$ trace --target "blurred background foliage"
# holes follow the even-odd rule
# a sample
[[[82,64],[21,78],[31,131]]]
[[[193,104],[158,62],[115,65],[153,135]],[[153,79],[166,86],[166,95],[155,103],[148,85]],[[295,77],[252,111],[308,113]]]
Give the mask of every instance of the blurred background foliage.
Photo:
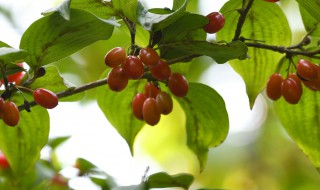
[[[152,159],[165,171],[172,174],[176,173],[185,172],[195,175],[195,182],[190,189],[205,187],[210,188],[230,189],[237,190],[315,190],[319,188],[320,184],[320,176],[311,163],[284,131],[274,112],[273,107],[271,102],[267,102],[268,110],[266,118],[263,124],[253,129],[244,130],[230,133],[225,143],[216,148],[210,150],[207,166],[203,172],[199,174],[199,167],[195,155],[189,150],[185,144],[184,114],[179,105],[175,102],[173,113],[168,116],[163,117],[159,125],[153,128],[145,126],[138,136],[135,146],[135,153],[137,156],[142,155],[147,155]],[[68,80],[77,85],[84,84],[98,79],[106,68],[103,62],[104,54],[115,46],[129,47],[130,43],[130,37],[128,31],[125,27],[115,29],[113,36],[107,41],[100,41],[61,61],[54,63],[59,69],[62,75]],[[193,60],[189,69],[188,78],[192,81],[200,81],[202,72],[215,65],[211,59],[203,57]],[[280,5],[288,15],[294,14],[295,19],[299,19],[295,0],[281,0]],[[20,18],[14,18],[10,11],[0,5],[0,16],[6,19],[21,33],[21,29],[16,21]],[[200,4],[218,0],[191,0],[187,10],[200,13]],[[145,46],[148,41],[148,35],[138,28],[137,39],[137,43],[141,46]],[[80,103],[92,103],[95,96],[95,90],[89,90],[86,97]],[[301,30],[293,30],[293,42],[298,42],[305,33]],[[218,8],[213,7],[213,11],[218,11]]]

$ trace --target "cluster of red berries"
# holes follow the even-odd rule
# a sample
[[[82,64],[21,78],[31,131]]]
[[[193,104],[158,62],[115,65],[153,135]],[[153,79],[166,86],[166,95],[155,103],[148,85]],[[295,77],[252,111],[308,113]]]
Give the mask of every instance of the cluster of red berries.
[[[316,91],[320,91],[320,67],[317,65],[307,60],[300,59],[296,66],[296,73],[289,73],[286,79],[285,79],[278,73],[271,75],[267,83],[266,92],[268,97],[273,100],[278,100],[282,95],[286,101],[291,104],[297,104],[301,98],[303,90],[302,89],[302,83],[311,90]]]
[[[204,26],[203,28],[206,33],[212,34],[217,32],[221,30],[223,27],[225,23],[225,19],[223,15],[221,13],[217,12],[213,12],[205,16],[209,19],[209,23]]]
[[[172,93],[173,94],[178,97],[182,97],[186,96],[189,87],[188,82],[184,76],[178,73],[172,73],[169,65],[166,61],[161,59],[158,53],[152,48],[148,47],[140,49],[138,56],[132,55],[127,56],[126,51],[120,47],[116,47],[109,51],[106,55],[104,59],[106,65],[112,68],[107,77],[109,88],[114,91],[122,91],[127,85],[129,79],[141,79],[146,73],[150,73],[152,77],[145,87],[145,93],[139,93],[133,98],[132,109],[134,114],[138,119],[143,120],[150,125],[154,125],[159,122],[161,114],[169,114],[172,110],[172,98],[168,93],[161,91],[158,82],[160,81],[166,84]]]

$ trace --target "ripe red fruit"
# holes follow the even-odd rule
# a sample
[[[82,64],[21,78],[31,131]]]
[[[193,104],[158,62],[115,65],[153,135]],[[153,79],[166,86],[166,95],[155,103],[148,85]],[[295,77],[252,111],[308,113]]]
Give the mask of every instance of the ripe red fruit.
[[[168,82],[168,86],[170,90],[175,96],[179,97],[183,97],[187,95],[189,86],[188,83],[188,82],[184,76],[178,73],[173,73],[170,77]]]
[[[316,65],[309,61],[308,60],[300,59],[297,64],[296,68],[298,75],[304,79],[309,81],[313,80],[317,78],[317,70],[315,66]]]
[[[320,89],[320,67],[318,65],[314,65],[315,69],[316,67],[317,72],[317,76],[314,80],[308,81],[302,80],[302,82],[303,82],[305,86],[314,91],[319,91]]]
[[[145,86],[145,94],[147,98],[152,97],[152,98],[156,98],[157,95],[160,91],[161,90],[152,83],[153,82],[148,82]]]
[[[138,79],[142,77],[144,73],[144,67],[142,62],[138,57],[134,56],[128,56],[122,66],[123,70],[123,71],[128,78],[134,79]]]
[[[9,162],[8,161],[3,153],[0,153],[0,169],[6,169],[10,168]]]
[[[143,114],[142,110],[143,106],[144,103],[147,98],[145,94],[141,93],[137,93],[132,102],[132,107],[133,113],[137,119],[143,120]]]
[[[37,104],[45,108],[50,109],[55,108],[58,104],[58,98],[56,94],[49,90],[42,88],[37,88],[33,93],[34,99]]]
[[[16,126],[19,122],[20,117],[18,108],[15,103],[14,103],[10,101],[5,102],[3,109],[2,118],[2,119],[6,125],[11,126]]]
[[[206,33],[211,33],[209,34],[215,33],[222,29],[224,25],[225,21],[225,19],[223,15],[221,13],[217,12],[213,12],[205,16],[209,19],[209,23],[203,27]]]
[[[124,62],[126,58],[126,52],[124,48],[120,47],[116,47],[112,49],[106,54],[104,59],[105,63],[108,67],[112,67],[112,68],[116,67]]]
[[[297,104],[299,101],[302,95],[302,90],[301,83],[297,83],[297,81],[295,81],[295,79],[288,77],[282,83],[281,91],[282,95],[288,103],[293,104]]]
[[[271,75],[267,83],[266,89],[266,93],[268,97],[272,100],[278,100],[281,96],[281,88],[283,80],[282,76],[280,74],[276,73],[272,75]]]
[[[172,112],[173,108],[173,102],[171,97],[168,93],[161,91],[161,93],[160,91],[156,97],[156,99],[157,107],[161,114],[167,115],[168,114]]]
[[[108,80],[108,84],[109,88],[113,91],[119,92],[123,90],[127,85],[128,83],[128,79],[126,75],[124,74],[123,69],[123,68],[119,66],[114,68],[109,72],[107,79]]]
[[[148,66],[152,65],[156,65],[160,59],[160,57],[156,51],[152,48],[148,47],[144,48],[142,48],[139,53],[139,56],[143,63]]]
[[[7,76],[8,80],[8,82],[15,83],[15,85],[20,85],[21,83],[21,81],[25,75],[25,72],[23,71],[19,72],[18,72]],[[23,63],[18,63],[17,66],[19,66],[23,68]],[[3,78],[0,82],[0,87],[4,82]]]
[[[149,68],[150,71],[153,77],[158,80],[168,80],[171,74],[171,70],[169,66],[166,61],[162,60],[159,60],[158,64],[154,65],[150,65]]]
[[[158,109],[157,106],[156,100],[153,98],[147,98],[144,102],[143,107],[142,114],[143,112],[143,117],[146,123],[152,126],[157,124],[160,120],[161,114]]]

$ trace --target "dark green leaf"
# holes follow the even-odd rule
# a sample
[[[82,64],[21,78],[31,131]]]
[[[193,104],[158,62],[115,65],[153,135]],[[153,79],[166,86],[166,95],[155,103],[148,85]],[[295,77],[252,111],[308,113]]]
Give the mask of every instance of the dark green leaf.
[[[287,46],[291,44],[291,31],[287,21],[286,17],[280,7],[276,4],[263,1],[254,1],[254,2],[248,14],[245,22],[242,28],[241,36],[248,39],[261,40],[270,45]],[[249,57],[246,61],[235,60],[229,61],[234,70],[240,74],[246,84],[246,88],[250,103],[251,108],[252,107],[258,94],[262,91],[265,86],[268,79],[276,70],[277,65],[282,56],[281,54],[272,51],[259,48],[249,48],[248,53]],[[216,34],[219,41],[231,41],[234,36],[237,21],[239,17],[239,13],[236,10],[242,7],[242,0],[229,0],[220,11],[225,17],[226,21],[222,30]]]
[[[188,189],[192,183],[194,179],[192,175],[188,174],[184,174],[170,175],[167,173],[161,172],[159,173],[153,174],[148,177],[147,183],[149,188],[159,188],[178,187],[182,187],[186,189]]]
[[[89,45],[99,40],[104,40],[109,39],[112,34],[114,27],[110,23],[118,24],[112,21],[108,23],[99,19],[95,16],[87,11],[71,9],[70,12],[70,21],[63,19],[59,13],[54,13],[48,16],[42,18],[36,21],[26,30],[21,39],[20,48],[28,51],[31,55],[27,61],[28,64],[33,68],[37,68],[39,67],[61,59],[72,54]]]
[[[111,5],[116,11],[116,16],[121,16],[119,17],[123,18],[123,16],[134,22],[137,22],[137,6],[138,0],[113,0],[111,1]],[[110,6],[110,3],[107,3],[108,6]]]
[[[203,84],[197,83],[189,83],[189,91],[187,96],[183,98],[176,98],[184,110],[187,118],[186,124],[187,132],[187,144],[190,149],[196,154],[200,163],[200,169],[203,170],[206,162],[209,148],[217,146],[223,142],[228,134],[229,126],[228,114],[225,105],[224,101],[220,95],[213,89]]]
[[[44,16],[45,14],[45,16],[55,12],[58,12],[65,20],[69,21],[70,19],[70,6],[71,0],[65,0],[63,3],[56,7],[46,11],[42,13]]]
[[[302,7],[315,19],[319,22],[320,22],[320,11],[319,13],[320,7],[320,1],[318,0],[297,0],[297,1],[301,7]]]
[[[57,137],[49,140],[48,145],[49,146],[53,149],[55,149],[70,138],[70,136],[65,136],[63,137]]]
[[[8,44],[1,41],[0,42],[0,47],[10,47]]]
[[[113,180],[109,175],[107,179],[103,178],[104,179],[95,177],[90,177],[90,180],[95,184],[101,187],[101,190],[110,190],[117,185],[115,183]]]
[[[144,124],[143,122],[135,118],[132,112],[131,104],[134,97],[138,92],[142,92],[145,84],[142,80],[141,82],[137,81],[129,81],[129,83],[125,90],[118,92],[114,92],[109,89],[107,85],[97,88],[97,97],[98,104],[101,109],[108,120],[112,125],[118,132],[126,141],[130,149],[133,155],[133,144],[136,136],[143,126]],[[107,73],[106,71],[103,75],[103,77],[106,77]]]
[[[310,35],[313,36],[320,36],[320,21],[316,20],[305,8],[300,5],[299,7],[301,16],[303,21],[304,26],[305,26],[306,31],[310,32]]]
[[[0,62],[1,64],[14,63],[22,62],[24,58],[25,58],[29,55],[28,54],[26,51],[12,48],[10,47],[0,47]],[[5,45],[4,43],[3,45]]]
[[[137,14],[139,23],[147,30],[152,31],[156,31],[166,27],[167,26],[171,24],[184,14],[187,6],[188,2],[189,1],[185,0],[178,4],[181,6],[175,6],[173,12],[168,14],[158,14],[152,13],[147,10],[146,9],[140,1],[138,2],[137,9]]]
[[[285,129],[292,139],[296,142],[299,147],[308,157],[313,163],[316,168],[320,171],[320,127],[320,117],[319,113],[320,107],[320,93],[309,90],[311,89],[304,88],[302,97],[300,101],[297,105],[293,105],[289,104],[282,98],[274,103],[275,109],[278,116]]]
[[[19,124],[15,127],[9,127],[4,124],[3,121],[0,121],[0,148],[5,154],[13,170],[15,175],[20,177],[24,175],[29,169],[33,168],[36,162],[40,157],[40,152],[42,148],[46,145],[48,139],[50,124],[49,120],[49,116],[47,110],[39,106],[32,108],[32,112],[29,113],[25,111],[20,111],[20,120]],[[11,99],[18,105],[22,104],[23,101],[20,95],[16,95],[18,97]]]

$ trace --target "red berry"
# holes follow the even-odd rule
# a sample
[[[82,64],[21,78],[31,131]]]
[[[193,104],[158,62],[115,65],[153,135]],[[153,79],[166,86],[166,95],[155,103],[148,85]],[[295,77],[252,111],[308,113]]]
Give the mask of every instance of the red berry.
[[[142,62],[138,57],[134,56],[128,56],[122,66],[124,72],[127,77],[133,79],[138,79],[142,77],[144,73],[144,67]]]
[[[179,97],[183,97],[187,95],[189,87],[188,82],[184,76],[178,73],[173,73],[170,77],[168,82],[168,86],[170,90],[175,96]]]
[[[142,110],[144,102],[147,98],[145,94],[141,93],[138,93],[134,98],[132,104],[132,109],[135,116],[137,118],[141,120],[143,120],[143,114]]]
[[[159,60],[158,64],[156,65],[151,65],[150,64],[149,69],[153,77],[158,80],[168,80],[171,74],[171,70],[169,66],[166,61],[162,60]]]
[[[280,74],[276,73],[272,75],[271,75],[267,83],[266,90],[267,96],[272,100],[278,100],[281,96],[281,87],[283,80],[282,76]]]
[[[139,53],[139,56],[141,60],[144,64],[148,66],[152,65],[156,65],[160,59],[160,57],[156,51],[152,48],[148,47],[144,48],[142,48]]]
[[[3,153],[0,153],[0,169],[6,169],[10,168],[9,162],[8,161]]]
[[[156,98],[157,95],[160,91],[161,90],[152,83],[153,82],[148,82],[145,86],[145,94],[147,98],[152,97],[152,98]]]
[[[113,91],[119,92],[123,90],[127,85],[128,83],[128,79],[126,75],[124,74],[123,69],[123,68],[119,66],[114,68],[109,72],[107,79],[108,79],[108,84],[109,88]]]
[[[294,79],[289,77],[282,82],[282,86],[281,89],[282,95],[288,103],[293,104],[297,104],[299,101],[302,95],[302,90],[301,83],[296,83],[298,82]]]
[[[104,59],[105,63],[108,67],[112,67],[112,68],[116,67],[124,62],[126,58],[126,52],[124,48],[120,47],[116,47],[112,49],[106,54]]]
[[[160,91],[156,97],[156,99],[157,107],[161,114],[167,115],[168,114],[172,112],[173,108],[173,102],[171,97],[168,93],[161,91],[161,93]]]
[[[20,85],[21,83],[21,81],[25,75],[25,72],[21,71],[22,72],[18,72],[7,76],[8,80],[8,82],[15,83],[15,85]],[[19,66],[23,68],[23,63],[18,63],[17,66]],[[0,87],[4,82],[3,78],[0,82]]]
[[[225,21],[225,19],[223,15],[221,13],[217,12],[213,12],[205,16],[209,19],[209,23],[203,27],[206,33],[211,33],[209,34],[215,33],[222,29],[224,25]]]
[[[12,101],[8,101],[6,102],[5,103],[3,109],[2,119],[6,125],[11,126],[16,126],[19,122],[20,117],[18,108],[15,103],[11,102]]]
[[[144,101],[143,108],[143,117],[146,123],[152,126],[157,124],[160,120],[161,114],[158,109],[157,106],[156,100],[153,98],[148,98]]]
[[[309,81],[313,80],[317,78],[317,70],[315,66],[316,65],[309,61],[308,60],[300,59],[297,64],[296,68],[298,75],[304,79]]]
[[[314,91],[319,91],[320,89],[320,67],[318,65],[314,65],[315,69],[316,67],[317,72],[317,76],[314,80],[308,81],[302,80],[302,82],[303,82],[305,86]]]
[[[39,105],[45,108],[50,109],[55,108],[58,104],[58,98],[56,94],[49,90],[41,88],[39,88],[35,90],[33,94],[35,102]]]

